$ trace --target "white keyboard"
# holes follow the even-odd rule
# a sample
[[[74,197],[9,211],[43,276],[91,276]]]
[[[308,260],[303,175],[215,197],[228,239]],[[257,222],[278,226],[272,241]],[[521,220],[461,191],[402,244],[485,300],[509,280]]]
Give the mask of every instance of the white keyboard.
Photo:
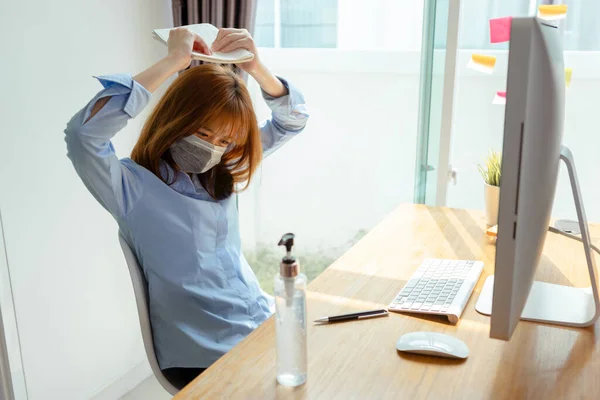
[[[467,302],[481,274],[483,267],[483,262],[479,261],[457,260],[429,259],[424,261],[404,287],[389,306],[388,310],[394,312],[445,315],[451,323],[456,324],[461,316]]]

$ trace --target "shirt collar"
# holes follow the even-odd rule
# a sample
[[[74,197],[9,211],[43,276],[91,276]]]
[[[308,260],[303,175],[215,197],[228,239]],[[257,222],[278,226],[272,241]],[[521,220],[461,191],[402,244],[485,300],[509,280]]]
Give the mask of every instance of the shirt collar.
[[[193,174],[191,179],[188,174],[181,171],[176,171],[167,163],[161,160],[160,169],[160,174],[163,179],[174,177],[174,182],[169,186],[174,190],[189,197],[210,201],[215,201],[208,193],[201,184],[197,174]]]

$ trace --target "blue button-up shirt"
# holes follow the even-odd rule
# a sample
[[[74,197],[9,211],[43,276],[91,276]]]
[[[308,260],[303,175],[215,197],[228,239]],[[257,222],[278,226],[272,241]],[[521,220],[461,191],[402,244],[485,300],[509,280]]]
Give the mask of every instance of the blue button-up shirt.
[[[104,88],[89,103],[70,120],[65,131],[68,155],[85,185],[102,206],[112,214],[137,256],[148,283],[150,315],[159,367],[208,367],[270,316],[273,312],[273,299],[261,289],[253,271],[242,254],[235,196],[219,201],[213,200],[197,181],[184,173],[178,173],[174,184],[169,186],[152,173],[129,158],[118,160],[110,139],[146,106],[151,94],[128,74],[98,77]],[[264,155],[272,152],[304,128],[308,117],[302,94],[282,79],[290,94],[275,99],[263,92],[263,96],[272,111],[272,117],[260,125]],[[105,106],[86,123],[93,106],[100,98],[112,96]],[[165,162],[161,173],[172,172]]]

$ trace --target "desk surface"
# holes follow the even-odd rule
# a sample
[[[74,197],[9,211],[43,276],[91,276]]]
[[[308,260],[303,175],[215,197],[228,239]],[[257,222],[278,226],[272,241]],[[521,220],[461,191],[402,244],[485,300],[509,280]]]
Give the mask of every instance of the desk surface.
[[[495,246],[485,238],[483,213],[403,204],[309,285],[307,310],[309,322],[319,317],[368,309],[385,308],[407,281],[424,258],[447,258],[484,260],[485,269],[458,324],[454,327],[440,317],[421,317],[390,313],[389,317],[330,325],[308,327],[309,374],[307,383],[295,390],[276,385],[274,319],[268,320],[177,395],[175,399],[220,398],[323,398],[491,399],[522,399],[526,398],[561,399],[600,398],[600,348],[596,344],[594,328],[576,329],[525,322],[519,323],[510,342],[489,339],[489,318],[475,312],[475,304],[487,276],[493,273]],[[583,287],[590,286],[581,244],[549,233],[536,280]],[[400,354],[394,347],[400,335],[414,331],[431,331],[448,333],[463,340],[470,349],[470,356],[464,363],[433,357]],[[592,226],[592,238],[600,238],[600,226]]]

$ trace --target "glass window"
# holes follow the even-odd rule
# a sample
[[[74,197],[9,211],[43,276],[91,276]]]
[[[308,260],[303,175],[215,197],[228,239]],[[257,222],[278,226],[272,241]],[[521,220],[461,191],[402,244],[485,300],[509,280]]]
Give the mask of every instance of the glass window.
[[[259,47],[275,47],[275,0],[258,0],[256,14],[255,27],[253,36],[256,43]]]
[[[281,47],[286,48],[333,48],[337,47],[337,23],[338,19],[337,10],[337,0],[281,0]]]
[[[559,3],[568,5],[568,11],[565,21],[561,25],[564,35],[564,50],[589,51],[600,51],[600,2],[597,0],[564,0]]]
[[[259,47],[293,48],[336,48],[338,32],[338,0],[258,0],[255,33],[255,38]]]
[[[462,5],[460,18],[461,22],[459,32],[459,48],[468,49],[508,49],[508,43],[496,44],[491,44],[489,38],[489,20],[493,18],[497,18],[509,16],[525,16],[529,15],[530,7],[530,0],[461,0]],[[441,21],[447,21],[448,6],[449,0],[438,0],[439,5],[446,4],[438,9],[445,13]],[[436,48],[445,48],[446,44],[446,36],[436,37]]]
[[[244,253],[266,291],[272,292],[272,283],[285,250],[275,245],[283,233],[292,232],[297,235],[295,252],[300,260],[302,270],[312,280],[400,204],[413,200],[418,126],[423,0],[400,1],[396,0],[345,0],[335,1],[279,0],[281,15],[281,44],[272,48],[260,47],[261,60],[276,74],[287,79],[302,91],[311,115],[306,129],[264,160],[250,188],[239,195],[240,229]],[[250,78],[248,84],[259,121],[269,117],[270,111],[261,98],[260,87]],[[265,17],[257,15],[257,21],[264,21]],[[261,7],[268,1],[258,0]],[[402,15],[400,25],[397,15]]]
[[[564,36],[564,50],[588,50],[600,51],[600,1],[594,0],[462,0],[461,23],[459,35],[459,47],[463,49],[477,49],[504,50],[508,49],[508,43],[494,44],[489,43],[489,19],[510,16],[529,16],[537,14],[537,9],[540,4],[566,4],[568,8],[566,19],[559,24]],[[446,36],[436,38],[436,48],[445,48]],[[447,6],[438,8],[446,13],[443,20],[447,20]],[[447,4],[449,0],[438,0],[439,5]]]
[[[509,7],[514,12],[527,8],[526,15],[535,15],[542,1],[492,0],[464,0],[460,25],[460,34],[455,91],[450,163],[458,172],[456,184],[448,184],[447,203],[449,207],[484,209],[484,190],[482,180],[476,165],[482,162],[490,150],[502,151],[505,106],[491,104],[496,92],[506,90],[506,79],[508,63],[508,46],[487,45],[488,35],[481,27],[478,35],[483,35],[486,40],[464,37],[474,34],[475,19],[467,16],[475,14],[474,9],[487,10],[488,14],[477,17],[484,22],[490,17],[501,16],[510,12]],[[600,162],[595,152],[600,146],[600,138],[591,127],[597,125],[597,95],[600,91],[600,2],[593,0],[544,0],[544,4],[568,4],[567,18],[558,22],[563,38],[565,67],[572,68],[572,83],[566,90],[565,124],[563,141],[574,153],[579,180],[589,220],[593,222],[600,221],[600,208],[595,205],[600,203],[600,187],[597,183]],[[566,169],[561,166],[553,213],[555,217],[577,219]],[[467,65],[472,53],[494,54],[497,58],[495,70],[490,75],[468,69]],[[476,48],[477,40],[482,44]]]

